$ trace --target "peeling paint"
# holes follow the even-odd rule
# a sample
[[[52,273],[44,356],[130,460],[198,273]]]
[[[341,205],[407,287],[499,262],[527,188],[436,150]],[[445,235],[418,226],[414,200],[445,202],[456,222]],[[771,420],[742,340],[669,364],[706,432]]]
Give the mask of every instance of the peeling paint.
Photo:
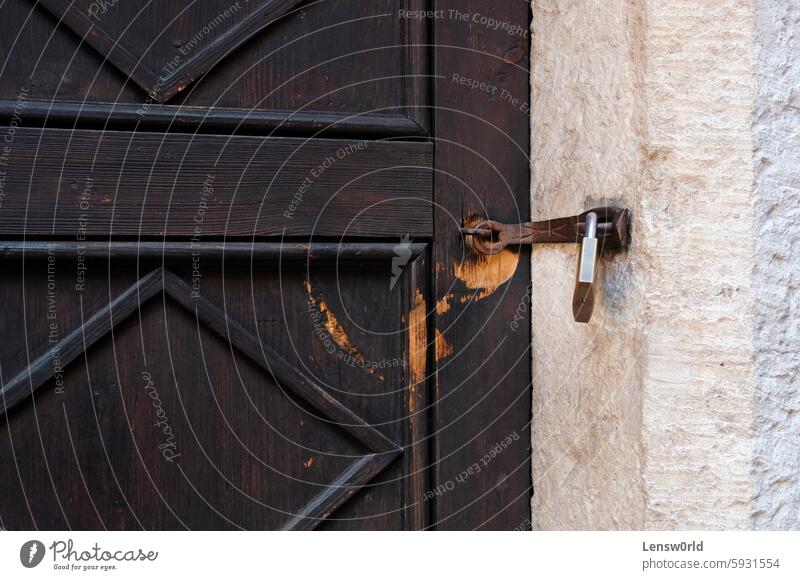
[[[438,301],[436,305],[436,311],[437,315],[442,315],[449,311],[452,305],[451,302],[455,296],[452,293],[445,296]]]
[[[464,283],[467,288],[481,291],[476,294],[470,294],[461,298],[462,302],[473,300],[482,300],[493,293],[514,275],[519,261],[519,252],[507,248],[496,254],[492,255],[480,255],[472,254],[459,263],[454,264],[454,275]]]
[[[310,280],[305,280],[304,284],[311,304],[317,307],[323,319],[323,323],[326,331],[333,341],[342,349],[354,357],[359,366],[371,374],[375,374],[375,370],[366,365],[364,357],[355,346],[353,346],[346,331],[330,309],[325,300],[314,295]]]
[[[441,332],[436,328],[435,340],[436,354],[437,361],[440,361],[447,357],[452,355],[454,351],[453,346],[449,343]]]
[[[408,316],[409,323],[408,334],[409,382],[408,409],[412,414],[415,410],[416,386],[424,381],[426,376],[427,356],[426,307],[426,302],[421,292],[417,288],[413,307]]]

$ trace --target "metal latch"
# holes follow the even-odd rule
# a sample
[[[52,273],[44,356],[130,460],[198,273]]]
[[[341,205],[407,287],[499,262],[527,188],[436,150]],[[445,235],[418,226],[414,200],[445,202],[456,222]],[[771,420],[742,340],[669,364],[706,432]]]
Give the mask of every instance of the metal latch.
[[[592,209],[575,216],[510,225],[491,220],[483,220],[471,227],[461,227],[461,233],[472,236],[472,246],[477,252],[489,255],[498,253],[510,245],[527,245],[549,243],[580,243],[581,247],[572,306],[575,321],[585,323],[590,320],[594,306],[594,283],[598,257],[603,251],[627,248],[629,241],[628,232],[629,210],[624,208],[601,207]]]

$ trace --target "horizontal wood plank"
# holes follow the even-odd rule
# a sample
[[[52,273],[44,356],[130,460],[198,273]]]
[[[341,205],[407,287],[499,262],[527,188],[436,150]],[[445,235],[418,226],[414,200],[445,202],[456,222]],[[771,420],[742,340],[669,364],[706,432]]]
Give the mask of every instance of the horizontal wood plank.
[[[300,138],[170,134],[109,131],[21,128],[0,128],[7,138],[0,178],[0,236],[52,236],[84,239],[116,236],[155,237],[170,236],[190,238],[282,235],[291,236],[426,237],[432,235],[432,144],[424,142],[360,141]]]

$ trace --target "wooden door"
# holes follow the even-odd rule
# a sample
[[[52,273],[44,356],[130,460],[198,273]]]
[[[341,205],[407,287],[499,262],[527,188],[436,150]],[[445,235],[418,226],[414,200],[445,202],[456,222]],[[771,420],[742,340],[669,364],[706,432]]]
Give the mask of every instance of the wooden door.
[[[528,8],[524,2],[391,0],[205,0],[193,2],[147,2],[136,0],[6,0],[0,7],[0,133],[0,243],[3,346],[0,350],[0,528],[22,529],[524,529],[530,524],[530,341],[527,315],[528,255],[518,249],[478,259],[465,244],[457,228],[477,216],[514,222],[528,219]]]

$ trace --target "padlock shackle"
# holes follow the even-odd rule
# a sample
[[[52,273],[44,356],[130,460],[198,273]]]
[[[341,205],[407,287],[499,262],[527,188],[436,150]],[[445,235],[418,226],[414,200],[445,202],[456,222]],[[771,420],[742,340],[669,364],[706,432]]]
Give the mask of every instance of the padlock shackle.
[[[597,238],[597,232],[598,218],[597,213],[591,212],[586,215],[585,224],[585,236],[591,238]]]

